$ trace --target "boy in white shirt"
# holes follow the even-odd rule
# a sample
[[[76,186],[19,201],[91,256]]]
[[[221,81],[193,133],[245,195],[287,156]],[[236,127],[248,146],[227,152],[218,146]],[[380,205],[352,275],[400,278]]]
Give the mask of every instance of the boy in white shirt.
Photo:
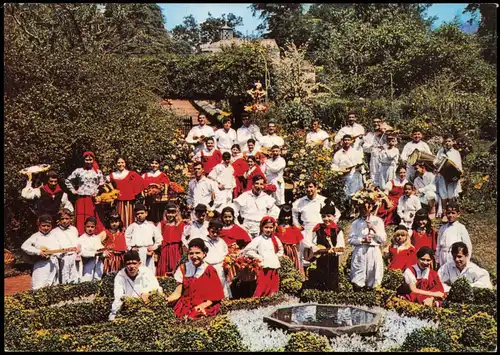
[[[67,209],[62,209],[58,214],[58,226],[52,231],[56,235],[59,241],[60,247],[63,249],[74,249],[74,251],[69,251],[61,255],[60,268],[60,281],[62,284],[71,283],[77,283],[79,280],[79,275],[77,265],[77,253],[80,249],[78,231],[75,226],[71,225],[73,217],[73,212]],[[80,269],[81,267],[81,261],[78,261]]]
[[[223,153],[226,152],[231,152],[231,148],[237,141],[237,137],[236,132],[231,126],[231,120],[228,116],[222,120],[223,128],[218,129],[215,133],[214,138],[215,139],[217,148]]]
[[[284,145],[284,141],[281,137],[276,134],[276,123],[272,121],[271,120],[268,124],[268,134],[263,136],[262,137],[260,141],[261,145],[262,146],[266,148],[271,148],[275,145],[281,147]]]
[[[318,119],[314,119],[312,122],[312,126],[311,130],[306,136],[306,144],[311,145],[322,145],[324,149],[326,149],[330,148],[330,143],[329,138],[330,138],[327,132],[321,129],[320,128],[320,124]]]
[[[208,178],[212,180],[217,184],[218,188],[215,193],[214,207],[216,211],[221,212],[223,208],[227,206],[232,202],[233,194],[233,190],[236,186],[236,181],[234,175],[234,169],[230,162],[231,158],[231,154],[228,152],[224,152],[222,155],[222,162],[215,166],[209,174]]]
[[[253,139],[258,142],[261,140],[262,136],[260,129],[257,125],[250,123],[250,118],[247,113],[243,113],[241,118],[243,124],[237,131],[237,142],[240,147],[242,152],[248,150],[247,143],[248,139]]]
[[[192,128],[189,132],[186,138],[186,142],[194,146],[194,150],[195,154],[199,151],[203,149],[204,147],[205,138],[212,137],[214,136],[214,131],[212,127],[207,125],[207,118],[203,113],[199,113],[198,118],[199,125]]]
[[[78,240],[81,250],[81,254],[83,266],[83,274],[80,281],[88,281],[99,280],[102,278],[103,270],[102,252],[104,248],[101,239],[101,235],[95,235],[96,225],[96,218],[92,216],[86,218],[85,223],[85,233],[80,236]]]
[[[276,204],[279,206],[285,203],[285,185],[283,175],[286,164],[285,159],[280,156],[281,150],[279,146],[275,145],[271,147],[272,151],[272,155],[270,159],[266,159],[264,163],[264,171],[267,180],[269,184],[276,186],[276,191],[273,195],[276,201]]]
[[[183,246],[187,249],[190,241],[197,238],[204,238],[208,233],[208,222],[205,220],[207,211],[207,206],[203,204],[198,204],[194,209],[194,213],[195,219],[191,221],[191,223],[184,228],[181,239]]]
[[[435,175],[432,173],[427,171],[425,164],[421,161],[416,161],[415,168],[417,172],[417,176],[414,181],[414,185],[416,190],[416,194],[422,204],[428,205],[429,214],[429,218],[434,219],[436,211],[435,210],[436,194]]]
[[[404,184],[404,195],[399,199],[397,209],[397,214],[401,220],[400,224],[404,225],[409,231],[411,229],[416,212],[421,209],[421,203],[419,199],[415,194],[415,189],[412,183],[408,182]]]
[[[135,222],[128,226],[125,232],[126,243],[128,250],[136,250],[139,254],[141,261],[144,265],[152,270],[155,275],[156,269],[154,259],[154,252],[161,244],[162,240],[162,236],[159,223],[156,227],[153,222],[146,220],[148,213],[144,205],[139,203],[134,208],[135,217]]]
[[[424,152],[428,154],[432,154],[428,144],[422,141],[423,135],[421,129],[415,128],[412,133],[412,140],[405,145],[401,154],[401,161],[407,164],[406,178],[413,183],[416,173],[415,169],[411,164],[407,163],[407,161],[410,155],[417,149],[422,152]]]
[[[353,149],[361,153],[361,156],[363,156],[363,151],[362,147],[363,137],[365,135],[365,131],[364,127],[357,123],[356,122],[356,113],[352,111],[348,113],[347,125],[341,128],[336,135],[334,139],[334,142],[336,145],[341,143],[345,135],[349,135],[353,141]]]

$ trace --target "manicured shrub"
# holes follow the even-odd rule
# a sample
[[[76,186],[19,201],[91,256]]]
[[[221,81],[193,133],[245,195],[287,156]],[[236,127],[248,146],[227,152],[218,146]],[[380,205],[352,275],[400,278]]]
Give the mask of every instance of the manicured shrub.
[[[298,271],[290,258],[286,256],[282,256],[280,259],[281,268],[278,271],[280,278],[280,291],[287,294],[296,295],[301,290],[303,282],[303,278]]]
[[[441,351],[451,351],[451,345],[450,347],[451,340],[449,336],[440,329],[428,328],[422,328],[414,331],[406,338],[401,348],[402,351],[417,351],[422,348],[435,348]]]
[[[497,322],[492,316],[485,313],[481,312],[475,314],[471,317],[464,320],[464,330],[460,342],[467,347],[476,347],[482,349],[482,351],[490,351],[494,350],[497,342]]]
[[[473,289],[470,284],[467,278],[463,277],[459,277],[452,285],[447,297],[447,302],[459,303],[474,304],[474,294]]]
[[[496,308],[497,300],[497,294],[494,289],[490,290],[491,289],[473,287],[474,299],[474,303],[476,304],[487,305],[493,308]]]
[[[248,351],[248,349],[243,345],[241,337],[235,324],[230,321],[226,315],[215,317],[210,323],[209,330],[209,334],[211,338],[211,341],[209,345],[209,351],[232,352]]]
[[[302,331],[300,332],[292,333],[289,341],[285,348],[285,352],[329,352],[333,351],[330,345],[327,337],[312,333],[310,332]]]
[[[385,268],[382,282],[381,286],[386,289],[396,291],[401,285],[403,281],[403,274],[401,270],[393,270],[386,268]]]

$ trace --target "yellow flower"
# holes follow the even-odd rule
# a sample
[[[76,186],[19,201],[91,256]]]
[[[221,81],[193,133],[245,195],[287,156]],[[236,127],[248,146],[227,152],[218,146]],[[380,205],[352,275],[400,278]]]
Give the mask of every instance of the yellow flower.
[[[296,159],[297,157],[298,159],[298,154],[296,153],[292,155],[292,158]]]
[[[293,166],[294,165],[293,161],[289,161],[288,164],[288,166]]]
[[[482,187],[482,183],[479,183],[474,186],[475,189],[480,189]]]
[[[489,181],[489,175],[487,175],[483,177],[482,180],[485,181]]]
[[[304,180],[305,178],[305,174],[301,174],[299,177],[299,179]]]
[[[171,157],[171,158],[175,160],[177,157],[176,156],[172,154]]]

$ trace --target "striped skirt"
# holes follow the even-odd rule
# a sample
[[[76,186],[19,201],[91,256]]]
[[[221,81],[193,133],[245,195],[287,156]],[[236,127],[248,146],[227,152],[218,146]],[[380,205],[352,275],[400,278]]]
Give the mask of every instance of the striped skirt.
[[[133,210],[134,200],[126,200],[124,201],[116,201],[116,211],[121,217],[123,224],[125,230],[130,224],[134,223],[134,215]]]
[[[176,242],[174,243],[168,243],[164,246],[162,246],[161,251],[157,265],[156,276],[162,277],[165,276],[171,276],[175,273],[177,264],[182,256],[182,246],[181,242]]]
[[[304,271],[302,267],[301,266],[300,257],[299,259],[297,247],[295,244],[289,244],[283,243],[284,251],[284,255],[289,257],[292,261],[299,272],[300,274],[304,276]]]
[[[110,252],[109,256],[104,259],[103,266],[103,273],[106,274],[113,272],[117,272],[119,271],[125,266],[124,261],[124,253],[120,252],[121,253]]]

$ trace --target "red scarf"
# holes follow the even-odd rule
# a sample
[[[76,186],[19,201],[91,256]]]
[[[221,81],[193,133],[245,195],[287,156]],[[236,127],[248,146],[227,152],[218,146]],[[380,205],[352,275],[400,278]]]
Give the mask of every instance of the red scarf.
[[[99,167],[96,161],[95,154],[93,152],[89,151],[85,152],[84,151],[83,156],[84,158],[89,155],[93,157],[94,159],[92,167],[95,172],[98,173]]]
[[[264,216],[261,221],[260,224],[260,230],[262,234],[263,229],[263,225],[270,222],[271,221],[276,227],[277,222],[273,217],[269,216]],[[276,236],[276,228],[275,228],[270,238],[271,238],[274,248],[276,254],[278,252],[279,248],[278,242]]]
[[[328,237],[331,237],[331,230],[334,229],[337,233],[339,232],[339,228],[336,224],[336,223],[332,221],[328,225],[324,226],[326,225],[323,223],[318,224],[313,230],[314,232],[322,228],[324,229],[325,233]]]
[[[50,189],[49,185],[48,184],[44,184],[42,188],[48,193],[52,196],[53,196],[62,190],[59,185],[60,184],[57,184],[55,189],[54,190]]]

